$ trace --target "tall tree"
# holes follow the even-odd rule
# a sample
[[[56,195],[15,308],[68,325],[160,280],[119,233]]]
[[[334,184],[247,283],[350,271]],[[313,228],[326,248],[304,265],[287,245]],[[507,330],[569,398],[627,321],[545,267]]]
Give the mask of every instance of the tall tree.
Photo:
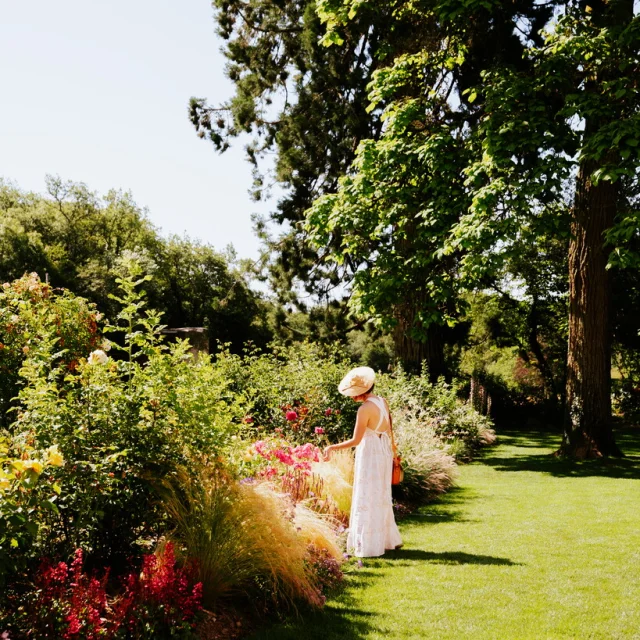
[[[433,124],[433,106],[406,98],[416,83],[422,83],[422,96],[437,95],[438,71],[453,78],[455,99],[447,101],[450,109],[466,120],[454,136],[465,165],[461,170],[463,193],[469,202],[454,219],[446,189],[432,189],[420,217],[409,208],[402,214],[402,224],[418,224],[423,230],[445,224],[435,254],[457,256],[454,286],[470,289],[481,288],[517,250],[524,238],[534,239],[537,233],[564,235],[567,203],[572,201],[569,255],[569,345],[567,385],[567,417],[563,452],[578,457],[618,454],[610,423],[610,302],[607,264],[618,225],[638,220],[636,213],[619,218],[620,178],[637,183],[640,160],[637,131],[640,117],[639,66],[638,52],[640,25],[630,0],[529,3],[528,10],[510,14],[511,28],[523,44],[520,61],[498,56],[475,60],[469,44],[476,25],[499,22],[505,15],[505,3],[489,0],[444,0],[437,2],[393,3],[397,8],[421,12],[434,18],[442,35],[442,56],[433,55],[426,45],[416,57],[398,56],[388,70],[377,75],[372,93],[374,102],[382,94],[387,100],[387,126],[382,139],[362,144],[351,174],[343,179],[338,196],[321,199],[310,212],[309,225],[320,242],[329,233],[354,227],[345,212],[353,210],[354,200],[364,209],[381,186],[389,183],[389,172],[399,175],[412,160],[437,145],[443,136],[442,128]],[[320,4],[328,24],[338,28],[363,6],[370,8],[374,3],[326,1]],[[449,174],[450,154],[433,155],[428,179],[445,181]],[[481,81],[466,87],[456,80],[456,69],[461,70],[476,62]],[[398,151],[393,162],[377,172],[386,147]],[[394,247],[380,250],[375,262],[388,260]],[[444,294],[447,288],[437,281],[433,289]],[[460,178],[448,184],[456,191],[461,187]],[[408,199],[399,193],[403,205]]]
[[[369,267],[371,254],[341,251],[342,237],[336,228],[323,246],[311,247],[303,224],[304,212],[319,195],[336,192],[338,177],[347,171],[361,139],[378,139],[385,125],[382,118],[386,97],[380,96],[375,107],[370,109],[366,88],[377,72],[397,56],[421,51],[425,46],[437,57],[446,36],[438,30],[437,17],[401,3],[361,3],[348,20],[332,20],[330,3],[298,2],[287,0],[215,0],[216,14],[220,34],[226,41],[225,53],[230,60],[228,74],[237,87],[231,102],[211,108],[203,99],[192,99],[190,118],[202,136],[206,135],[223,151],[232,137],[242,132],[254,133],[254,141],[248,148],[249,158],[256,164],[261,152],[276,150],[275,178],[286,192],[271,220],[290,226],[290,230],[266,247],[278,257],[272,266],[272,277],[277,289],[289,295],[295,277],[302,281],[308,293],[317,294],[325,303],[332,290],[347,285]],[[397,352],[403,360],[416,366],[426,357],[434,378],[443,372],[444,323],[456,309],[452,298],[433,297],[423,283],[433,279],[448,279],[454,260],[433,260],[409,267],[413,278],[400,298],[390,278],[381,318],[374,307],[364,307],[356,300],[351,308],[393,326]],[[451,73],[463,88],[477,81],[482,59],[502,55],[520,60],[522,47],[511,26],[514,13],[527,11],[528,2],[517,0],[497,19],[488,15],[477,24],[469,48],[474,52],[465,63],[446,74],[432,73],[434,83],[440,79],[439,104],[446,107],[446,90],[451,88]],[[413,235],[410,227],[398,230],[403,239],[396,249],[408,260],[412,253],[426,254],[426,248],[413,245],[426,237]],[[338,263],[330,259],[336,251],[344,257]],[[530,11],[533,21],[542,9]],[[366,249],[376,254],[375,241]],[[422,87],[417,84],[409,91],[420,92]],[[329,28],[323,26],[322,19],[329,20]],[[258,187],[265,179],[258,175]]]

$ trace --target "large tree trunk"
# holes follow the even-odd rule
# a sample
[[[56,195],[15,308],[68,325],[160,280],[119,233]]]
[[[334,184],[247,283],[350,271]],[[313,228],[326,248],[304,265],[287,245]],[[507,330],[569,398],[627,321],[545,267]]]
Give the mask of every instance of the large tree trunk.
[[[587,161],[579,167],[569,250],[569,336],[567,372],[565,431],[561,453],[580,459],[621,454],[614,440],[611,422],[610,372],[611,368],[611,287],[606,267],[609,250],[604,244],[604,232],[611,227],[616,213],[617,191],[616,185],[604,180],[594,186],[591,176],[596,167],[593,162]]]
[[[611,288],[610,277],[606,269],[610,248],[606,247],[604,234],[612,225],[615,217],[618,198],[618,184],[603,179],[595,185],[592,180],[593,172],[600,167],[591,158],[581,161],[577,178],[569,251],[569,335],[567,371],[565,429],[563,443],[560,452],[579,459],[622,454],[615,441],[611,421]],[[600,0],[591,3],[592,20],[601,27],[624,25],[633,19],[633,0]],[[602,83],[614,80],[617,66],[612,59],[609,71],[604,71],[600,77],[588,79],[586,90],[598,90]],[[585,123],[585,140],[610,122],[601,119],[590,118]],[[614,149],[604,162],[611,162],[614,158]],[[612,113],[611,122],[616,118]]]
[[[393,333],[395,351],[399,358],[407,369],[414,372],[419,372],[424,361],[426,362],[431,382],[436,382],[439,377],[445,375],[444,346],[444,340],[443,329],[440,325],[432,324],[426,329],[426,339],[416,339],[411,336],[411,330],[414,326],[415,318],[415,309],[409,304],[404,304],[402,310],[398,309],[396,315],[397,323]]]

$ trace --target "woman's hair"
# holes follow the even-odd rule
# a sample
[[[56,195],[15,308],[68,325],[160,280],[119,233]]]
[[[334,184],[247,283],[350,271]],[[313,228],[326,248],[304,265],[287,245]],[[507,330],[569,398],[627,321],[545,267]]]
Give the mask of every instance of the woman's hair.
[[[353,397],[356,398],[361,398],[368,394],[373,392],[375,386],[375,382],[368,390],[356,396]]]

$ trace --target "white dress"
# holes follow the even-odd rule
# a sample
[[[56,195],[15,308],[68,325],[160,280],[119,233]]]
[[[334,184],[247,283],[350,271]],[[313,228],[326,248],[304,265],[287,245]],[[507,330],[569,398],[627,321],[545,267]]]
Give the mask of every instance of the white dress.
[[[380,418],[375,430],[367,427],[362,440],[356,447],[353,492],[347,541],[347,552],[358,557],[374,557],[383,555],[386,550],[394,548],[402,543],[399,531],[395,521],[392,504],[391,485],[393,462],[393,454],[389,432],[378,432],[387,411],[384,401],[379,397],[373,396],[369,399],[379,408]]]

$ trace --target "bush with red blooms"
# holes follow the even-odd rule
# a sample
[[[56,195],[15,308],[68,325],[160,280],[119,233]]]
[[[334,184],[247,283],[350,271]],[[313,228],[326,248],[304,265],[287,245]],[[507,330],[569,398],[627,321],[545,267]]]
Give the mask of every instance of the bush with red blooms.
[[[280,438],[271,438],[266,440],[260,440],[252,444],[248,453],[261,462],[268,461],[268,465],[260,469],[259,474],[263,477],[270,479],[284,472],[295,470],[307,474],[311,474],[311,462],[318,462],[320,458],[320,448],[311,443],[295,446]]]
[[[159,555],[144,555],[141,573],[129,573],[118,596],[110,596],[107,590],[108,569],[100,580],[83,572],[83,551],[78,549],[70,566],[63,562],[54,565],[45,561],[40,568],[35,591],[30,602],[22,604],[9,622],[9,632],[18,635],[23,634],[45,640],[145,639],[171,637],[185,640],[195,638],[194,629],[202,598],[202,583],[195,583],[196,567],[192,564],[182,567],[177,567],[173,545],[169,542]]]

